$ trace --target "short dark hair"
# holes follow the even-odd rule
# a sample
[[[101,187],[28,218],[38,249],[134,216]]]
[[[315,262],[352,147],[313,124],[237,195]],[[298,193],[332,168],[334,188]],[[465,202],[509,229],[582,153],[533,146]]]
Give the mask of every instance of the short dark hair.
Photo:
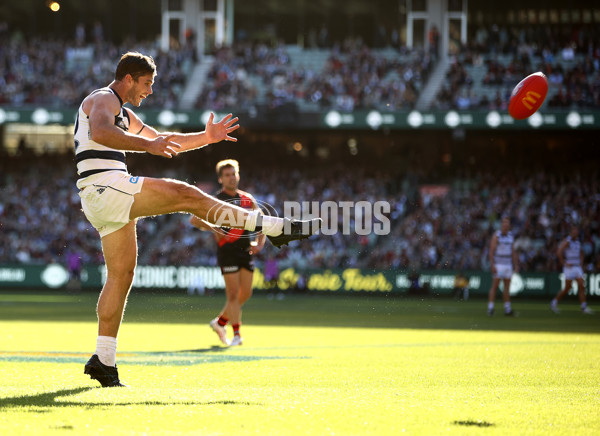
[[[129,73],[135,81],[141,76],[149,74],[156,75],[156,66],[152,57],[138,52],[128,52],[123,54],[117,66],[115,73],[115,80],[122,80]]]

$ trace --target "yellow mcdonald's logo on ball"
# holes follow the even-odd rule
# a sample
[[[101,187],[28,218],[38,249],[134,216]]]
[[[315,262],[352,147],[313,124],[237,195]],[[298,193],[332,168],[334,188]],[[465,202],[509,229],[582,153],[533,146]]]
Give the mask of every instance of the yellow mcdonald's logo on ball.
[[[538,92],[528,91],[525,96],[522,100],[523,105],[528,109],[531,110],[533,109],[533,105],[535,105],[541,96]]]

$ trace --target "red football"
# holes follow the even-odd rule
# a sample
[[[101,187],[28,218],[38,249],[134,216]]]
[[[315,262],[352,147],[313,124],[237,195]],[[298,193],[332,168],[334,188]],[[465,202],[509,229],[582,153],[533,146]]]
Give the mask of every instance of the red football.
[[[529,117],[537,111],[543,103],[546,97],[548,90],[548,82],[546,76],[539,71],[528,76],[518,83],[513,90],[511,96],[508,109],[509,114],[516,120],[521,120]]]

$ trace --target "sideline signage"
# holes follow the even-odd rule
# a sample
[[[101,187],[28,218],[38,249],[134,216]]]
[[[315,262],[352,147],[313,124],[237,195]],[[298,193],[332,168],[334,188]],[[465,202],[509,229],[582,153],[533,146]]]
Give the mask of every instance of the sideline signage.
[[[379,269],[379,270],[353,268],[341,269],[312,269],[302,270],[288,268],[280,271],[276,287],[280,290],[320,292],[402,293],[416,291],[421,294],[448,296],[454,294],[454,280],[459,271],[445,270],[424,270],[417,273],[405,271]],[[136,268],[133,289],[185,290],[194,287],[216,290],[223,290],[225,285],[220,269],[213,266],[160,266],[140,265]],[[37,265],[0,265],[0,289],[65,289],[70,279],[69,274],[65,267],[59,264]],[[510,291],[511,296],[538,297],[552,298],[564,284],[564,277],[558,273],[522,273],[513,275]],[[81,272],[81,287],[85,289],[100,289],[106,279],[106,270],[104,265],[85,265]],[[491,275],[489,271],[463,271],[462,274],[468,279],[470,295],[487,295],[491,284]],[[600,298],[600,273],[585,274],[587,296]],[[256,291],[275,289],[275,284],[265,280],[264,273],[257,268],[254,275],[253,286]],[[569,294],[576,295],[576,282]]]
[[[331,130],[353,129],[372,130],[384,129],[399,130],[434,129],[515,129],[542,130],[565,129],[569,130],[596,129],[600,128],[600,111],[586,109],[565,111],[543,109],[524,120],[514,120],[507,112],[491,110],[449,111],[413,111],[390,112],[371,110],[357,110],[350,112],[331,110],[312,112],[294,112],[293,116],[286,117],[268,110],[245,112],[235,108],[231,110],[244,120],[245,127],[258,127],[271,126]],[[52,124],[69,125],[74,123],[77,109],[61,108],[57,109],[41,107],[21,108],[2,106],[0,110],[0,125],[7,123],[16,123],[31,124],[40,126]],[[141,109],[135,112],[146,124],[154,126],[188,128],[198,128],[204,126],[210,114],[210,110],[199,110]],[[218,119],[231,111],[220,111],[214,115]]]

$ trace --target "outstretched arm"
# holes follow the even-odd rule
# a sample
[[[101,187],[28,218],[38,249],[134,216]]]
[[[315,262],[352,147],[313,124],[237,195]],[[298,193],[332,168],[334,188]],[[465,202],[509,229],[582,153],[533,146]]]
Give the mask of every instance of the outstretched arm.
[[[143,137],[151,139],[155,138],[161,135],[166,135],[170,136],[171,140],[182,146],[176,151],[181,152],[188,151],[200,148],[210,144],[219,142],[224,140],[229,141],[236,142],[237,138],[230,136],[231,133],[239,128],[237,117],[233,118],[232,114],[229,114],[214,124],[214,113],[211,114],[203,132],[184,133],[164,132],[160,133],[152,127],[144,124],[134,112],[128,109],[130,116],[130,131],[138,134]]]
[[[199,229],[204,231],[208,231],[212,232],[217,242],[218,242],[222,239],[228,237],[220,231],[218,227],[196,216],[192,215],[190,219],[190,224]]]
[[[117,99],[112,94],[104,93],[100,93],[91,97],[84,103],[84,111],[88,114],[90,126],[91,139],[98,143],[117,150],[130,151],[145,152],[169,158],[176,154],[180,144],[173,142],[173,136],[163,135],[156,135],[151,139],[127,132],[115,126],[115,114],[119,114],[120,106]]]

